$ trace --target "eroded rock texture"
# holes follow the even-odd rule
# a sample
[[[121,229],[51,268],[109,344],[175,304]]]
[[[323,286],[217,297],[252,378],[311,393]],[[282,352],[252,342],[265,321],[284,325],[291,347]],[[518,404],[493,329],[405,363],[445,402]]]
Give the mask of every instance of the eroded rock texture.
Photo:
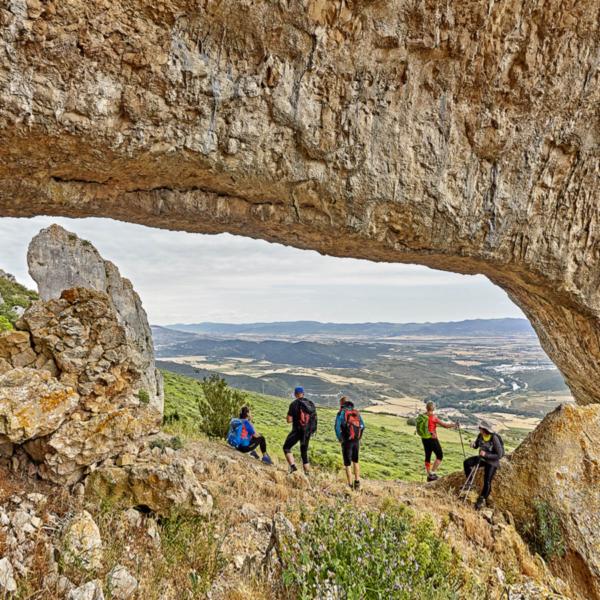
[[[163,391],[162,376],[155,366],[152,336],[146,313],[139,297],[129,280],[121,277],[118,269],[111,261],[105,261],[91,243],[81,239],[56,224],[41,231],[30,243],[28,253],[28,263],[31,276],[37,283],[41,300],[59,299],[64,290],[79,287],[96,290],[107,294],[117,314],[119,323],[123,326],[127,340],[129,359],[142,374],[140,386],[148,396],[148,403],[162,412],[163,404]],[[81,357],[79,330],[73,328],[58,335],[68,335],[69,339],[64,341],[67,347],[63,365],[67,363],[76,369],[85,357]],[[109,343],[114,326],[98,332],[105,343]],[[51,339],[46,341],[51,345],[57,336],[57,332],[48,332]],[[28,316],[29,320],[35,319],[33,310]],[[101,376],[102,364],[97,371],[96,377]],[[73,361],[80,361],[73,366]]]
[[[600,452],[597,441],[600,436],[600,406],[577,407],[565,404],[549,414],[502,466],[494,484],[493,500],[496,505],[512,514],[518,528],[523,532],[536,530],[536,510],[544,510],[557,520],[560,533],[566,552],[564,556],[553,556],[552,563],[553,571],[569,583],[583,598],[600,599],[600,486]],[[537,535],[547,540],[553,539],[548,531],[537,531]]]
[[[532,0],[451,2],[398,0],[233,0],[226,2],[160,0],[151,4],[138,0],[75,2],[16,0],[0,6],[0,215],[101,215],[163,227],[205,232],[231,231],[341,256],[418,263],[459,272],[487,274],[524,309],[580,403],[598,402],[600,294],[598,204],[599,148],[599,16],[595,0]]]
[[[136,452],[142,438],[158,429],[162,416],[162,388],[160,376],[155,370],[151,338],[144,337],[148,324],[139,299],[128,281],[120,278],[116,267],[104,262],[93,247],[60,228],[54,227],[42,232],[30,246],[29,259],[44,299],[30,305],[17,324],[19,330],[0,333],[0,443],[19,445],[35,463],[34,472],[55,482],[72,483],[80,479],[90,466],[124,452]],[[93,277],[102,271],[109,281],[104,290]],[[78,278],[71,280],[67,267],[67,263],[77,266]],[[82,246],[91,257],[91,261],[77,260]],[[89,287],[71,287],[60,292],[64,285],[85,285]],[[38,248],[41,238],[46,240],[42,251]],[[59,243],[64,237],[69,241],[65,244]],[[72,251],[73,261],[68,260]]]

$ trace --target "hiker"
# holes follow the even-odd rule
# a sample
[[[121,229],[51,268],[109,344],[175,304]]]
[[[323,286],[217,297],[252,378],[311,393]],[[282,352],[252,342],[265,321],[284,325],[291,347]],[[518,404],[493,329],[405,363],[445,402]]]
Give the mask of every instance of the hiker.
[[[464,460],[464,470],[467,480],[471,474],[472,469],[483,466],[484,470],[483,486],[475,505],[475,509],[481,509],[485,504],[491,492],[491,484],[496,472],[500,465],[500,460],[504,455],[504,445],[502,439],[499,434],[494,433],[492,425],[485,421],[479,423],[479,434],[476,439],[471,445],[472,448],[479,449],[478,455]]]
[[[360,478],[359,455],[360,442],[365,426],[359,411],[354,408],[354,404],[345,396],[340,397],[340,409],[336,417],[335,424],[335,432],[338,440],[341,444],[343,462],[345,469],[348,484],[352,490],[360,490]],[[354,483],[352,480],[352,469],[354,472]]]
[[[458,424],[454,423],[447,423],[442,421],[434,414],[435,408],[435,404],[431,401],[426,404],[426,412],[418,416],[416,420],[416,429],[421,438],[425,452],[425,467],[428,482],[434,481],[438,479],[436,472],[443,459],[443,451],[437,433],[437,426],[452,429],[458,428]],[[434,453],[436,457],[435,462],[431,466],[431,457]]]
[[[253,458],[260,459],[255,449],[259,447],[262,455],[262,461],[267,464],[272,465],[273,463],[267,452],[267,446],[266,439],[256,431],[251,422],[252,420],[249,406],[243,406],[240,412],[239,418],[235,418],[230,421],[230,426],[227,438],[228,443],[242,453],[249,453]]]
[[[284,453],[289,466],[289,474],[297,471],[293,454],[291,450],[299,441],[300,444],[300,450],[304,473],[308,475],[310,468],[308,454],[308,449],[310,438],[316,431],[317,427],[317,419],[316,408],[313,402],[304,397],[304,389],[301,387],[296,387],[294,391],[295,400],[290,403],[287,415],[287,422],[292,424],[292,429],[285,441],[283,448]]]

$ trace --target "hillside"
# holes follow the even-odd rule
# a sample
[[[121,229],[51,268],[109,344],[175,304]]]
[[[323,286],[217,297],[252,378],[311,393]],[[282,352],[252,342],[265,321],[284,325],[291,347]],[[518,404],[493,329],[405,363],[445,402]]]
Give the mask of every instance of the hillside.
[[[422,441],[415,434],[415,428],[407,424],[405,419],[388,415],[363,413],[366,428],[363,440],[361,463],[364,475],[369,478],[387,480],[424,481]],[[163,370],[165,385],[165,420],[168,424],[166,430],[193,440],[199,435],[197,423],[199,418],[197,400],[203,393],[198,381]],[[289,401],[281,398],[246,392],[247,403],[251,406],[257,430],[267,438],[272,456],[283,459],[282,446],[289,429],[286,418]],[[311,447],[311,457],[316,465],[338,474],[342,472],[339,446],[333,431],[336,410],[321,407],[318,412],[319,428]],[[440,438],[444,448],[445,458],[440,474],[461,470],[463,458],[459,432],[440,429]],[[514,448],[524,437],[524,431],[513,429],[502,434],[508,449]],[[468,444],[474,439],[474,431],[464,431],[465,449],[469,452]]]
[[[221,374],[233,387],[286,398],[293,387],[300,384],[309,389],[314,401],[323,406],[335,406],[340,395],[349,395],[361,406],[373,411],[407,416],[415,413],[421,403],[432,400],[449,412],[473,424],[485,412],[500,428],[520,427],[531,429],[550,410],[561,403],[571,401],[570,393],[561,375],[541,348],[537,337],[528,334],[492,337],[461,337],[418,335],[393,338],[389,337],[283,336],[274,339],[257,335],[230,338],[179,331],[161,327],[153,327],[156,354],[164,368],[199,379],[213,373]]]
[[[484,337],[536,335],[527,319],[509,318],[477,319],[452,322],[402,323],[379,322],[369,323],[324,323],[316,321],[299,321],[238,324],[205,322],[199,323],[166,325],[167,328],[185,332],[232,337],[233,336],[333,336],[371,337],[422,336],[471,336]]]
[[[0,320],[3,318],[10,323],[14,324],[20,314],[30,305],[32,301],[38,299],[38,294],[35,292],[18,283],[14,277],[0,269]]]

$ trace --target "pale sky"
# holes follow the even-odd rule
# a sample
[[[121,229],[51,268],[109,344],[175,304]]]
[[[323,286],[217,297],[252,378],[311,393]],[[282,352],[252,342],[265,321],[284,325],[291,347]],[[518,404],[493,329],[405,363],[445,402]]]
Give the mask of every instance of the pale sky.
[[[523,317],[522,313],[508,298],[505,293],[482,276],[468,276],[438,271],[415,265],[388,264],[321,256],[317,253],[226,234],[213,236],[160,230],[104,219],[73,219],[38,217],[32,219],[0,218],[0,268],[15,275],[21,283],[35,287],[27,272],[26,253],[29,240],[42,228],[56,222],[93,243],[104,258],[112,260],[133,283],[141,297],[152,324],[211,321],[241,323],[245,322],[307,320],[339,322],[387,321],[396,322],[446,321],[478,318]]]

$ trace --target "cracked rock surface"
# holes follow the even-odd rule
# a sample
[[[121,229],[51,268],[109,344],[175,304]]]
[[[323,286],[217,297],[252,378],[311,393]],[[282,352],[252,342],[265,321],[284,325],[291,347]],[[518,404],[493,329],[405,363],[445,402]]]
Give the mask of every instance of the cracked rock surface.
[[[212,233],[226,231],[317,250],[332,255],[421,264],[464,273],[482,273],[505,289],[531,320],[546,351],[561,370],[579,404],[598,402],[600,289],[597,265],[600,254],[599,199],[599,17],[595,0],[474,0],[442,4],[433,0],[345,1],[233,0],[223,3],[185,0],[68,2],[6,2],[0,9],[0,49],[5,57],[0,72],[0,215],[106,216],[159,227]]]

